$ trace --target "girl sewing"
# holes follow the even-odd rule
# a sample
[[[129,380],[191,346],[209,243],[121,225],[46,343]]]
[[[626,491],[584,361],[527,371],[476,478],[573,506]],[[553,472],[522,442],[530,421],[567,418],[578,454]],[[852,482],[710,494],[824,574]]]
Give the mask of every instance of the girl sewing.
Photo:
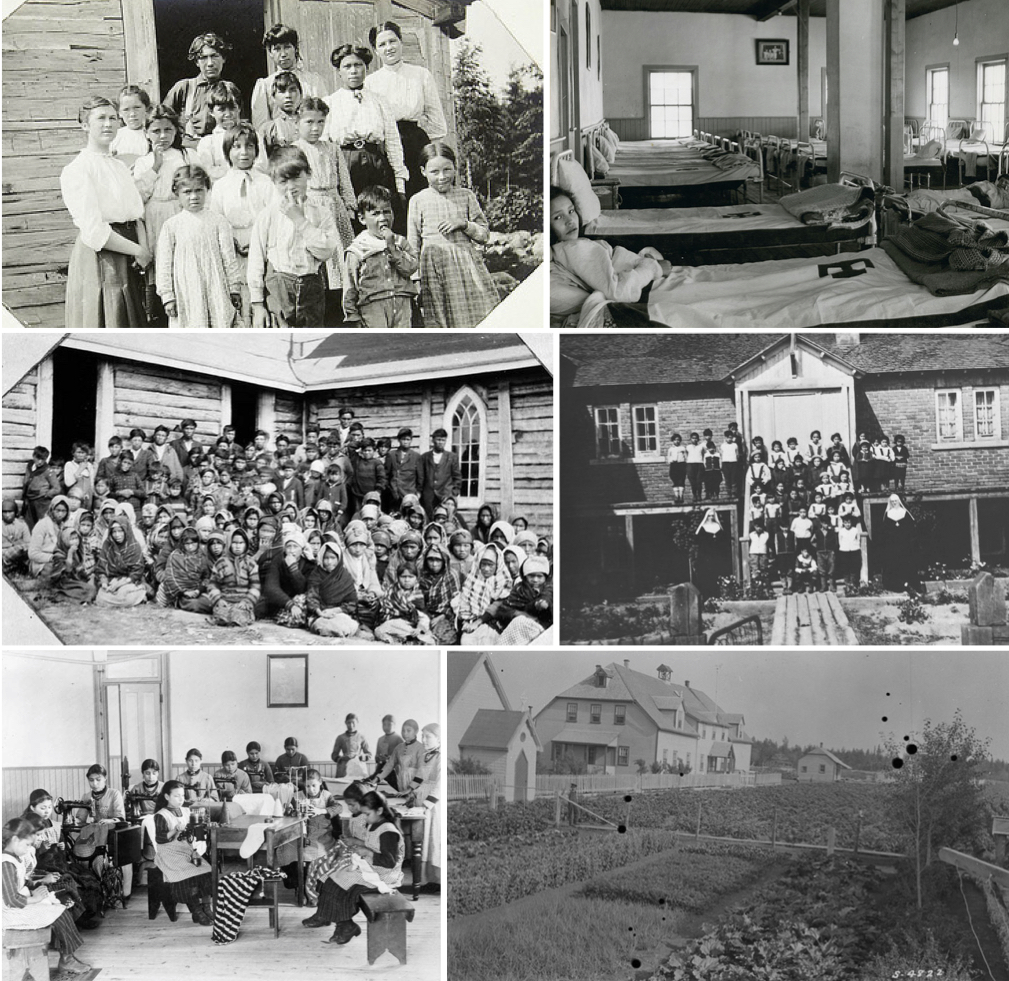
[[[155,804],[154,824],[155,836],[155,865],[162,874],[164,895],[172,902],[183,902],[190,911],[194,922],[205,927],[213,922],[211,905],[211,867],[185,835],[189,824],[189,811],[184,806],[187,789],[179,781],[171,780],[164,784]]]

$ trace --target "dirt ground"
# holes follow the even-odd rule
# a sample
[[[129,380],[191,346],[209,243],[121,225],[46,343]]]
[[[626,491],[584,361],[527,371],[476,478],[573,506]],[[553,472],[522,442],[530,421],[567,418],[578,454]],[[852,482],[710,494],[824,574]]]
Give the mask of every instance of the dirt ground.
[[[155,644],[169,646],[230,645],[283,647],[288,646],[351,646],[357,648],[370,643],[359,638],[340,639],[317,636],[306,630],[283,627],[270,621],[257,621],[249,628],[215,627],[205,615],[161,608],[154,603],[147,603],[135,608],[119,609],[69,603],[53,603],[32,587],[33,580],[21,577],[10,580],[24,599],[55,635],[66,645],[134,646]]]
[[[965,602],[934,606],[923,606],[929,617],[924,623],[904,623],[898,620],[898,604],[907,598],[902,595],[881,597],[856,597],[842,600],[841,604],[862,645],[959,645],[961,641],[961,626],[969,622],[968,606]]]

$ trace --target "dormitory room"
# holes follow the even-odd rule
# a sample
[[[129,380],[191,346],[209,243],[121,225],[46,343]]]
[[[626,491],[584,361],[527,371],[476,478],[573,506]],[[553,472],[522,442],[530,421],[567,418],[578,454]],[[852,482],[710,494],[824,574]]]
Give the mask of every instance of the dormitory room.
[[[847,324],[887,327],[1007,326],[1009,315],[1009,134],[1006,115],[1009,8],[999,0],[551,0],[551,326],[559,327],[745,328],[767,323],[781,329]]]
[[[64,979],[262,978],[345,973],[435,979],[441,975],[441,705],[439,655],[428,651],[231,651],[201,649],[142,652],[59,649],[3,653],[3,978]]]

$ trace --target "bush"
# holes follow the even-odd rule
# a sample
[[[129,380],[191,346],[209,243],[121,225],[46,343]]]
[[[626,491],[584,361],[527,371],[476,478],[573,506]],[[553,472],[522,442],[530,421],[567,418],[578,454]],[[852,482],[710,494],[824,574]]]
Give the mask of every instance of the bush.
[[[523,187],[513,187],[485,202],[485,212],[491,228],[505,232],[514,232],[518,231],[537,232],[542,231],[543,217],[542,194],[534,193],[531,189]]]
[[[502,286],[508,276],[515,281],[512,287],[528,277],[543,261],[543,233],[535,234],[525,231],[518,231],[513,233],[492,232],[483,253],[484,262],[497,283]]]
[[[464,757],[457,760],[449,760],[449,773],[453,775],[491,775],[492,771],[478,760],[470,757]]]
[[[909,624],[927,622],[930,618],[928,611],[924,608],[918,596],[911,596],[897,604],[899,621]]]

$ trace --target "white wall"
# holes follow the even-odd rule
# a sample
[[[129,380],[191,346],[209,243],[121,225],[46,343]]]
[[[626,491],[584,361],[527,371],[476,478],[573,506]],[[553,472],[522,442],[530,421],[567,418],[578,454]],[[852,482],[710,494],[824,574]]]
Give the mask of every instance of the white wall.
[[[337,734],[344,731],[343,719],[351,711],[359,716],[359,729],[367,738],[372,749],[382,732],[381,719],[388,712],[396,716],[397,729],[407,717],[417,720],[421,726],[440,720],[440,666],[437,652],[420,648],[409,651],[309,651],[309,707],[305,709],[266,708],[266,651],[242,652],[214,650],[174,651],[169,655],[169,744],[165,755],[172,764],[181,762],[188,747],[199,747],[208,765],[220,758],[221,751],[231,748],[242,758],[246,744],[254,739],[263,746],[263,757],[271,762],[282,754],[285,737],[295,735],[301,751],[312,760],[328,760]]]
[[[598,39],[603,29],[603,15],[599,0],[586,0],[577,4],[579,20],[578,32],[579,48],[578,64],[579,68],[578,77],[580,96],[580,121],[583,128],[593,125],[601,121],[604,115],[603,98],[603,87],[605,75],[605,64],[607,57],[604,37],[601,46]],[[585,55],[586,35],[585,6],[590,10],[591,36],[587,40],[591,50],[591,66],[587,68]],[[603,71],[599,71],[599,49],[602,48]]]
[[[698,115],[707,117],[796,115],[797,111],[796,49],[795,45],[797,18],[783,15],[761,24],[744,15],[607,11],[603,13],[603,71],[605,114],[612,118],[641,117],[645,115],[643,65],[698,65]],[[821,114],[821,71],[826,65],[826,18],[810,18],[809,47],[809,110],[812,117]],[[790,40],[790,64],[786,66],[756,66],[755,43],[756,38],[782,38]]]
[[[1009,52],[1009,3],[1005,0],[964,0],[957,11],[951,7],[908,21],[906,28],[906,115],[920,117],[926,116],[926,66],[950,63],[950,118],[975,118],[977,114],[976,58]],[[954,47],[952,43],[957,16],[960,45]]]
[[[54,650],[46,653],[16,654],[6,650],[2,657],[3,763],[9,767],[87,766],[95,762],[94,670],[91,651]]]

